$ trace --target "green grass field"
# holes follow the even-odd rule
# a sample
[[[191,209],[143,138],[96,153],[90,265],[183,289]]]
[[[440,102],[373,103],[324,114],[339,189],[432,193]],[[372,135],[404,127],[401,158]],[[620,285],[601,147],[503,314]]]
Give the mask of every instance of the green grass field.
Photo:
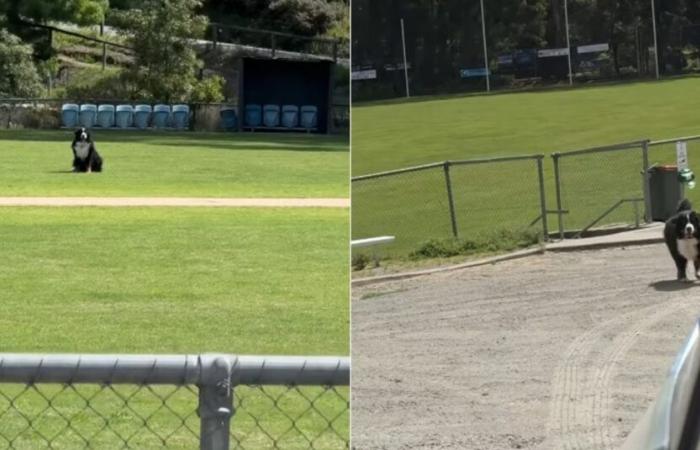
[[[0,322],[3,352],[74,353],[211,353],[306,355],[349,355],[348,209],[180,208],[71,208],[1,207],[0,212],[0,252],[3,313]],[[105,173],[89,175],[64,173],[70,166],[69,132],[25,131],[0,131],[0,151],[3,159],[0,196],[22,196],[348,197],[348,158],[347,140],[315,136],[232,135],[191,133],[97,133],[99,148],[106,160]],[[58,448],[122,448],[127,440],[130,448],[194,448],[198,445],[197,388],[109,386],[4,385],[0,387],[0,448],[11,442],[13,448]],[[280,448],[306,448],[310,439],[322,448],[344,448],[349,435],[348,387],[326,391],[322,388],[252,387],[236,388],[236,412],[231,429],[232,440],[247,448],[271,448],[275,439]],[[323,416],[334,419],[331,430]]]
[[[420,98],[404,103],[393,102],[355,106],[353,112],[353,176],[439,161],[533,154],[544,154],[544,176],[548,210],[555,209],[554,180],[551,153],[649,138],[657,139],[700,134],[700,126],[696,119],[696,94],[700,93],[700,77],[664,81],[533,92],[445,98]],[[382,251],[390,256],[404,257],[429,238],[446,238],[452,235],[444,176],[442,167],[393,177],[353,183],[353,238],[390,234],[397,236],[397,243]],[[539,216],[539,195],[535,161],[451,167],[452,187],[460,238],[481,240],[483,235],[503,230],[522,231]],[[564,218],[565,229],[577,229],[586,225],[621,198],[637,198],[641,193],[641,149],[562,159],[563,208],[569,211]],[[634,223],[635,209],[630,202],[603,220],[601,224]],[[650,150],[650,163],[674,163],[675,153],[672,144]],[[700,147],[700,141],[688,144],[691,168],[697,157],[692,149]],[[548,215],[550,231],[557,228],[556,215]],[[700,197],[692,190],[689,198]]]
[[[218,352],[249,354],[348,354],[347,210],[288,209],[130,208],[0,208],[1,259],[5,270],[0,272],[0,299],[6,312],[0,319],[0,335],[4,351],[25,352],[185,353]]]
[[[72,131],[0,130],[0,159],[3,163],[0,191],[5,196],[113,196],[248,197],[348,197],[349,154],[347,138],[311,135],[141,132],[95,130],[92,135],[105,162],[105,171],[99,176],[74,176],[70,173],[72,158],[70,147]]]
[[[578,87],[574,89],[444,98],[417,98],[410,102],[366,105],[353,105],[352,164],[353,176],[450,159],[454,160],[493,156],[505,156],[557,152],[643,139],[663,139],[700,133],[697,117],[700,76],[654,82],[642,82],[593,87]]]

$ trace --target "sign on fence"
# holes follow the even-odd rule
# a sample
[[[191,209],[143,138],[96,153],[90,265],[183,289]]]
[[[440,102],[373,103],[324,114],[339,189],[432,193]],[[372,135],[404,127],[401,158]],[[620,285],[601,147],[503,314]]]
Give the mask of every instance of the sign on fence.
[[[460,69],[460,77],[462,78],[483,77],[487,75],[487,69],[485,68],[474,68],[470,69]]]
[[[685,169],[688,169],[687,144],[685,141],[676,141],[676,146],[677,166],[679,172]]]
[[[352,74],[352,80],[365,80],[376,79],[377,77],[377,73],[375,69],[370,69],[372,70],[365,70],[353,71]]]

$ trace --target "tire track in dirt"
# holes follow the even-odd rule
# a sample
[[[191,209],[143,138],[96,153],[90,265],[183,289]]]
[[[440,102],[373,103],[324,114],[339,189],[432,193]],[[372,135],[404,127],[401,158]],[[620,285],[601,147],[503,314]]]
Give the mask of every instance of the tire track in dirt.
[[[613,449],[613,440],[610,430],[610,419],[612,394],[610,386],[619,364],[624,356],[635,343],[642,332],[685,307],[681,302],[669,304],[661,302],[636,311],[630,315],[621,315],[597,325],[578,337],[569,347],[555,371],[552,384],[552,400],[547,435],[560,442],[561,448],[574,450],[589,449]],[[611,340],[605,336],[612,336]]]

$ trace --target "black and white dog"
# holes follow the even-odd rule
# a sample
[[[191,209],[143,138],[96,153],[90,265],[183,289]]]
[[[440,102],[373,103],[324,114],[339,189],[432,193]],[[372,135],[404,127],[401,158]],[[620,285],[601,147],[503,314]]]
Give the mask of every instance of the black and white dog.
[[[101,172],[103,161],[101,157],[98,153],[92,140],[89,132],[84,128],[80,128],[75,131],[75,135],[72,144],[72,149],[74,157],[73,164],[73,172]]]
[[[669,250],[677,268],[677,280],[686,280],[686,268],[689,261],[693,262],[696,278],[700,280],[699,270],[700,272],[700,221],[696,212],[692,210],[692,205],[686,198],[680,202],[677,212],[674,216],[667,220],[664,231],[664,237]]]

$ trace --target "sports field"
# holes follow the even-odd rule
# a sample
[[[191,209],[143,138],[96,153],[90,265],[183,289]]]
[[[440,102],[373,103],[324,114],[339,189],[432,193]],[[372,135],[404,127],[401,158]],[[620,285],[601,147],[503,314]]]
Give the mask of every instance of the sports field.
[[[0,159],[3,163],[0,184],[1,195],[38,196],[140,196],[205,197],[348,197],[348,138],[311,135],[203,133],[92,131],[98,150],[105,160],[105,171],[98,177],[75,177],[70,173],[72,158],[70,147],[73,136],[72,131],[43,131],[1,130],[0,135]]]
[[[353,176],[442,161],[521,155],[544,154],[544,183],[548,209],[555,209],[554,176],[550,153],[645,139],[660,139],[700,134],[700,126],[695,118],[697,106],[694,94],[700,93],[700,78],[691,78],[547,91],[440,98],[417,98],[410,101],[353,105]],[[446,238],[452,235],[443,168],[438,168],[353,184],[353,238],[391,234],[397,237],[396,244],[386,249],[387,254],[403,257],[429,238]],[[517,234],[539,228],[539,198],[536,162],[532,161],[451,167],[451,181],[460,238],[473,241],[466,246],[476,247],[500,233]],[[641,151],[632,150],[591,157],[562,159],[563,208],[568,210],[564,223],[566,229],[581,229],[621,198],[638,198],[641,188]],[[634,223],[635,207],[629,202],[606,218],[603,223]],[[675,161],[673,144],[650,150],[650,163],[670,163]],[[689,143],[690,166],[697,162],[694,151],[700,143]],[[556,215],[549,215],[550,230],[557,228]],[[688,194],[693,199],[698,196],[694,191]]]
[[[5,352],[68,353],[211,353],[306,355],[349,355],[348,268],[349,208],[116,207],[21,207],[0,207],[0,251],[3,312],[0,333]],[[199,133],[94,133],[97,145],[105,160],[104,174],[71,174],[70,132],[0,131],[0,153],[3,159],[1,188],[4,196],[191,197],[348,198],[348,140],[319,136],[231,135]],[[197,442],[196,390],[151,389],[79,387],[89,404],[72,389],[45,385],[39,390],[2,386],[0,397],[5,438],[19,448],[37,448],[55,433],[57,445],[71,446],[86,441],[101,448],[118,447],[129,435],[129,445],[139,448],[192,448]],[[326,392],[318,388],[304,388],[304,395],[284,387],[261,390],[241,386],[236,392],[237,410],[231,435],[251,448],[268,448],[276,438],[282,448],[303,448],[310,440],[329,448],[343,448],[348,435],[347,388]],[[314,407],[334,420],[332,430],[309,403],[314,398]],[[84,438],[67,429],[63,414]],[[33,418],[34,430],[16,409]],[[49,397],[54,407],[44,411]],[[139,417],[150,417],[147,427]]]
[[[353,176],[439,161],[485,157],[558,152],[648,138],[656,140],[700,133],[697,117],[697,96],[700,92],[700,76],[651,82],[640,82],[560,90],[439,98],[432,97],[416,98],[411,101],[353,105]]]

